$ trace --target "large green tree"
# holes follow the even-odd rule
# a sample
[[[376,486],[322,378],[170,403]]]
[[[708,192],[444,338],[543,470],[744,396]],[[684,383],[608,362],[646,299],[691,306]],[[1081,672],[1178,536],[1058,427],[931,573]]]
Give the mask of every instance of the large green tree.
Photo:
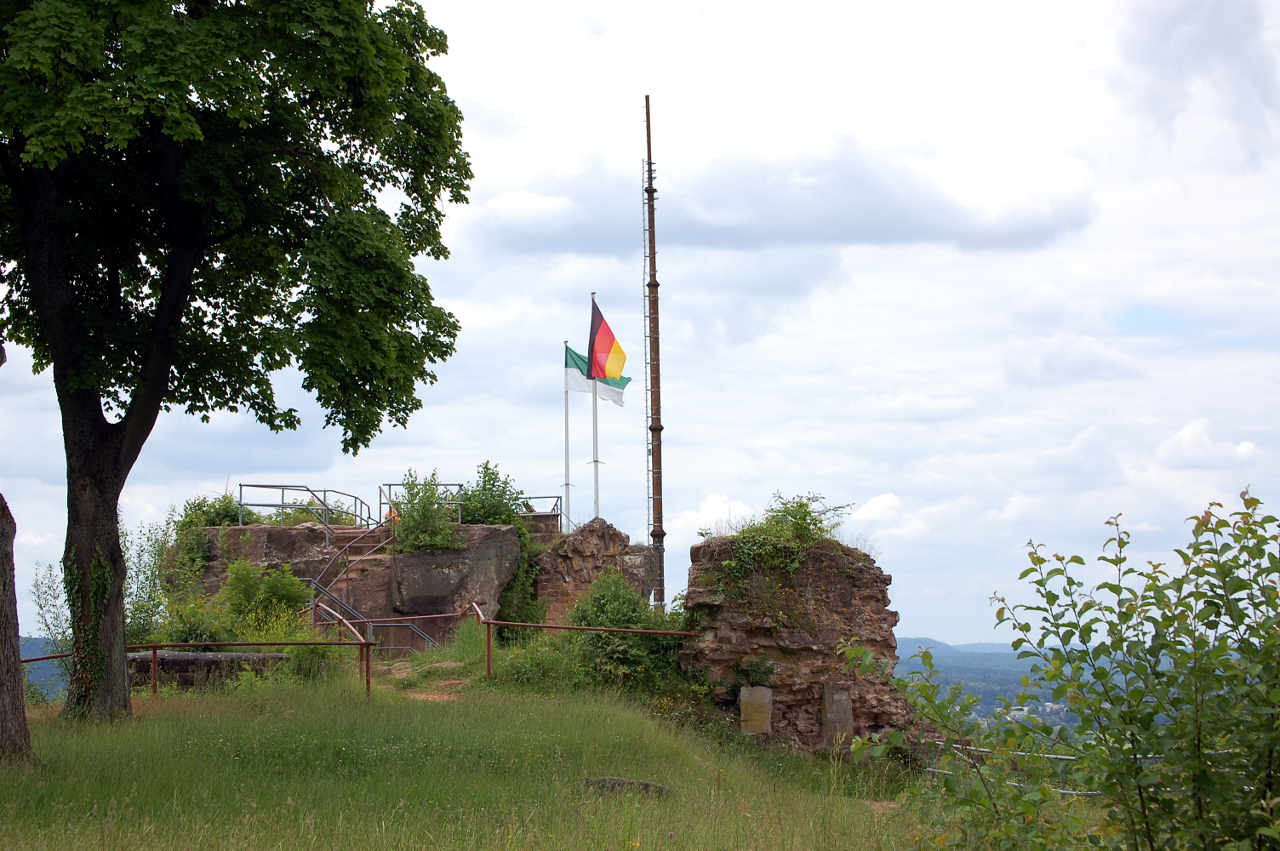
[[[0,336],[32,349],[37,369],[52,368],[67,461],[68,521],[62,566],[75,636],[66,714],[108,717],[127,712],[122,595],[125,567],[117,532],[118,496],[160,412],[175,407],[207,419],[212,410],[247,410],[272,430],[296,428],[299,415],[275,400],[270,375],[294,365],[351,452],[367,444],[386,421],[402,425],[417,407],[416,384],[435,380],[430,365],[451,355],[458,323],[433,301],[426,281],[410,264],[413,255],[447,256],[440,235],[444,203],[464,201],[471,170],[460,144],[460,113],[428,61],[446,50],[445,36],[409,1],[378,5],[362,0],[0,0]]]

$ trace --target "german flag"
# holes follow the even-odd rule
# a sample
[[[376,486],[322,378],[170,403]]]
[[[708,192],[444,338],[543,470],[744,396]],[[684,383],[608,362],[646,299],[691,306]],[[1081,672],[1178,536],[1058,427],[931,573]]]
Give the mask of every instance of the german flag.
[[[622,374],[626,356],[593,299],[592,304],[592,316],[588,348],[590,363],[590,378],[620,378]]]

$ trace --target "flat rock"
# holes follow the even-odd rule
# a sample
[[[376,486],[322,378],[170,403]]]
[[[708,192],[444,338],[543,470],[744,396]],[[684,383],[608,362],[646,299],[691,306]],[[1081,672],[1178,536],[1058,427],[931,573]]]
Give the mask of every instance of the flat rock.
[[[663,796],[670,794],[669,787],[654,782],[607,776],[605,777],[584,778],[583,784],[590,789],[603,792],[638,792]]]

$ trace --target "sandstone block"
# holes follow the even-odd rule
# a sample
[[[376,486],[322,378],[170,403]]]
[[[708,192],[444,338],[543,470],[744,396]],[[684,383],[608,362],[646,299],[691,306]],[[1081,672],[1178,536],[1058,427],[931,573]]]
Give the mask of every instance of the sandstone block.
[[[745,734],[768,734],[772,731],[773,695],[772,689],[766,686],[742,686],[739,692],[740,730]]]

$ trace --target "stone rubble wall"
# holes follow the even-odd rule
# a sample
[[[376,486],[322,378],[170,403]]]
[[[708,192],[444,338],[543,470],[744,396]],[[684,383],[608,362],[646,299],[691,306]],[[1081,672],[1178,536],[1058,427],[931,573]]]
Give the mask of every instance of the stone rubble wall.
[[[702,635],[685,643],[680,660],[686,668],[703,672],[719,700],[734,700],[742,666],[767,658],[773,665],[771,727],[774,738],[803,748],[818,749],[840,740],[888,729],[910,728],[910,710],[883,679],[859,677],[845,668],[835,649],[842,640],[855,639],[886,663],[897,664],[894,632],[899,614],[889,609],[888,587],[891,580],[866,553],[831,541],[820,543],[805,553],[793,579],[765,578],[740,594],[726,594],[717,584],[715,570],[732,556],[732,538],[714,538],[692,547],[686,608],[697,618]]]
[[[642,598],[649,599],[658,583],[659,565],[656,551],[645,545],[631,545],[629,537],[601,518],[596,518],[563,537],[536,558],[535,596],[547,604],[546,623],[567,624],[568,613],[576,601],[585,595],[591,584],[607,570],[618,569]]]

